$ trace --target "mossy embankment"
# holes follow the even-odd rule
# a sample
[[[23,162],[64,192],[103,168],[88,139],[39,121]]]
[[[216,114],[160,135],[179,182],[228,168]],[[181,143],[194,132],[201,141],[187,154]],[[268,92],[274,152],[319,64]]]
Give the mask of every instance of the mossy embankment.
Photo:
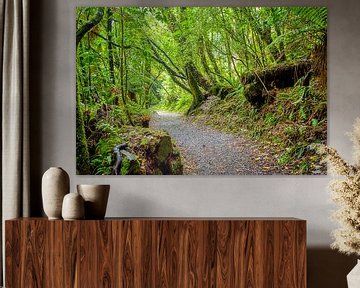
[[[326,92],[313,81],[309,86],[297,85],[291,87],[279,89],[275,88],[271,90],[271,100],[259,107],[250,104],[245,95],[245,90],[243,85],[223,99],[215,96],[209,97],[191,116],[194,121],[199,121],[220,130],[243,135],[257,140],[259,148],[267,151],[275,156],[282,174],[326,174],[326,165],[319,162],[320,158],[309,146],[313,143],[325,143],[327,136],[327,109]]]
[[[127,118],[121,114],[122,110],[116,105],[108,106],[103,109],[99,110],[88,108],[86,115],[85,124],[86,135],[90,157],[90,174],[95,175],[110,175],[114,174],[127,175],[177,175],[183,173],[183,167],[179,150],[168,134],[168,133],[162,130],[155,130],[148,127],[150,117],[146,114],[132,114],[132,121],[136,126],[131,125],[126,120]],[[119,145],[123,147],[121,152],[115,150]],[[117,154],[121,155],[120,161]],[[116,166],[118,161],[120,164]]]

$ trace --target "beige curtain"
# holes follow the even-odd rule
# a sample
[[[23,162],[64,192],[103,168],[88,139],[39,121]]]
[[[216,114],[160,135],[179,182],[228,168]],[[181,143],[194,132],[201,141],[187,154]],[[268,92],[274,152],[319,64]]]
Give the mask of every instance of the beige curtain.
[[[2,188],[1,192],[2,206],[2,261],[3,272],[5,262],[4,247],[4,220],[29,215],[29,125],[28,64],[29,20],[29,0],[0,0],[0,47],[1,75],[0,79],[1,89],[1,135],[2,139],[1,146],[1,160],[2,164],[1,177]]]

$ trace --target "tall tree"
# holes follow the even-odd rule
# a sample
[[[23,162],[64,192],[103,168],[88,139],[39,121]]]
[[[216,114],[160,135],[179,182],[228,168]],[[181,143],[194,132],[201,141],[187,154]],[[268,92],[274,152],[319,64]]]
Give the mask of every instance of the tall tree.
[[[120,17],[121,31],[121,44],[120,65],[120,80],[121,94],[122,100],[127,117],[131,125],[134,126],[130,112],[128,107],[127,106],[126,94],[127,92],[126,65],[125,38],[124,9],[122,6],[120,9],[120,13],[121,19]]]
[[[98,9],[97,7],[97,12],[94,18],[86,22],[80,27],[77,29],[76,34],[76,47],[77,47],[81,40],[85,35],[85,34],[98,24],[99,24],[103,17],[104,13],[104,7],[99,7]]]
[[[77,166],[78,170],[82,172],[80,173],[86,174],[90,173],[89,153],[88,148],[84,125],[83,111],[81,101],[79,88],[77,85],[76,102],[76,134],[77,138],[76,144]],[[100,22],[103,17],[104,12],[104,8],[98,8],[95,17],[89,21],[85,22],[82,26],[77,29],[76,36],[76,47],[77,49],[81,40],[85,35],[89,31],[95,26],[100,23]]]
[[[113,85],[115,85],[114,66],[113,48],[112,35],[112,25],[113,21],[112,14],[112,8],[108,7],[110,8],[107,8],[107,36],[108,48],[109,66],[110,76],[110,80]]]

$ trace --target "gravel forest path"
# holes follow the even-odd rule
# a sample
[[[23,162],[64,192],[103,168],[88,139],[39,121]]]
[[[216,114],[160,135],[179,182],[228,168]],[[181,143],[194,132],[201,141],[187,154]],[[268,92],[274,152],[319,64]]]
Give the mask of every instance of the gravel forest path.
[[[276,167],[276,160],[264,148],[260,149],[258,144],[248,138],[236,135],[228,134],[198,123],[193,123],[180,114],[171,112],[157,111],[152,117],[150,124],[152,128],[166,130],[180,149],[184,166],[184,174],[191,175],[256,175],[279,174]]]

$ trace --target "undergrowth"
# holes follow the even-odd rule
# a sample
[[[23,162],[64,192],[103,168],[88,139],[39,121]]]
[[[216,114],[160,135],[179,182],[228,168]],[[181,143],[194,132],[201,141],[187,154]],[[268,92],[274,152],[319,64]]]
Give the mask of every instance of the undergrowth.
[[[127,143],[126,151],[130,153],[128,158],[123,155],[122,159],[120,172],[122,175],[155,174],[182,174],[182,165],[179,152],[175,144],[171,142],[170,138],[166,132],[154,130],[149,127],[151,109],[145,109],[133,102],[129,102],[127,108],[130,114],[127,114],[123,105],[102,104],[100,108],[96,105],[88,105],[85,109],[84,125],[86,137],[86,142],[89,152],[89,171],[91,175],[109,175],[114,174],[113,168],[116,161],[116,156],[114,153],[114,147],[120,144]],[[157,159],[166,152],[166,159]]]
[[[165,98],[157,105],[153,107],[154,110],[161,111],[169,111],[182,113],[186,113],[189,109],[192,103],[192,96],[188,94],[181,94],[179,97],[171,101],[169,99]]]
[[[324,164],[320,164],[320,157],[308,146],[313,143],[325,143],[327,135],[327,111],[326,92],[319,92],[314,83],[312,85],[308,87],[298,85],[294,87],[275,91],[275,97],[271,103],[267,103],[261,108],[254,108],[244,97],[243,89],[239,88],[236,93],[230,94],[222,100],[217,97],[210,97],[193,115],[195,121],[201,121],[208,125],[220,130],[237,134],[241,134],[253,138],[266,145],[259,145],[265,147],[272,147],[270,152],[276,155],[278,165],[285,174],[326,174],[326,168]]]

